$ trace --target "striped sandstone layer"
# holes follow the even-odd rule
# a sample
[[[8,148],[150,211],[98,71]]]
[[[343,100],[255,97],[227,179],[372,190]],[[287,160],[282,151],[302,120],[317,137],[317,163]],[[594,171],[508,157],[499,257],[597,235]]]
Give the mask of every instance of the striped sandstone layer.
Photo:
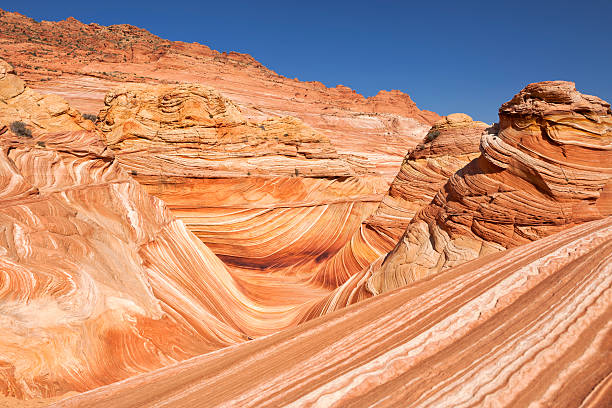
[[[392,251],[355,275],[312,309],[307,318],[318,315],[402,286],[476,258],[534,241],[577,224],[612,215],[612,117],[609,104],[596,97],[579,93],[572,82],[554,81],[531,84],[500,108],[499,132],[486,131],[480,142],[480,155],[454,174],[435,196],[432,202],[417,213]]]
[[[287,286],[284,293],[292,299],[263,305],[250,298],[222,261],[179,221],[173,217],[163,202],[149,195],[121,166],[92,122],[85,120],[62,99],[53,95],[40,95],[25,86],[8,64],[0,61],[0,274],[0,394],[21,399],[54,397],[69,392],[81,392],[178,361],[273,332],[292,324],[298,311],[292,304],[304,302],[304,297],[317,295],[315,289],[305,293]],[[18,119],[26,124],[31,135],[9,126]]]
[[[481,155],[453,176],[428,207],[419,212],[396,247],[388,256],[381,268],[369,281],[375,292],[383,292],[452,266],[496,251],[521,245],[536,240],[573,225],[612,215],[612,113],[608,103],[596,97],[579,93],[572,82],[553,81],[531,84],[500,108],[499,134],[487,133],[481,141]]]
[[[218,406],[265,407],[289,406],[344,407],[466,407],[497,406],[609,407],[612,402],[612,343],[612,217],[577,226],[535,242],[503,252],[489,255],[388,293],[271,336],[195,358],[57,402],[50,407],[112,407],[119,408]]]
[[[301,265],[313,262],[322,262],[340,249],[378,205],[385,187],[378,179],[353,166],[336,152],[327,137],[291,117],[275,118],[260,122],[248,121],[241,113],[238,107],[210,87],[183,85],[130,85],[111,91],[106,98],[106,107],[100,112],[98,123],[108,145],[115,153],[119,161],[148,192],[163,200],[178,218],[215,253],[230,266],[248,271],[285,272],[290,270],[292,275],[302,275]]]
[[[250,119],[262,120],[274,116],[291,116],[299,118],[312,127],[328,136],[340,154],[352,154],[362,165],[373,168],[389,183],[396,174],[407,149],[416,145],[439,116],[432,112],[420,110],[409,96],[399,91],[381,91],[378,95],[367,98],[344,86],[329,88],[319,82],[304,82],[279,75],[265,67],[249,55],[232,52],[220,53],[204,45],[164,40],[142,29],[128,25],[101,26],[97,24],[84,24],[72,18],[57,22],[38,22],[19,14],[0,10],[0,42],[4,58],[13,64],[31,87],[45,93],[60,94],[81,112],[96,113],[103,107],[104,95],[111,89],[123,83],[197,83],[213,87],[236,102]]]
[[[359,272],[393,248],[418,210],[429,204],[437,192],[453,173],[478,156],[480,138],[490,126],[482,122],[473,121],[468,115],[457,113],[443,118],[434,124],[422,142],[407,154],[397,175],[375,212],[361,223],[359,230],[354,233],[349,242],[331,258],[311,263],[303,268],[310,268],[315,272],[312,280],[334,288],[344,283],[353,275]]]

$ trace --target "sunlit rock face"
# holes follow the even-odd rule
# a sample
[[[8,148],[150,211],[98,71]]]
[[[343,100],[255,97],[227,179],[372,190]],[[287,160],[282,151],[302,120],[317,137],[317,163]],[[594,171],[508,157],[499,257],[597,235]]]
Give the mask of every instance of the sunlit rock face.
[[[211,88],[195,85],[144,85],[119,88],[107,94],[105,109],[100,112],[98,123],[108,143],[126,170],[152,194],[166,202],[171,210],[212,250],[230,266],[250,271],[280,272],[294,276],[307,276],[311,273],[309,265],[320,263],[334,254],[347,242],[363,220],[374,211],[384,192],[384,184],[337,153],[327,137],[291,117],[275,118],[260,122],[252,122],[243,117],[238,107]]]
[[[19,14],[0,10],[0,41],[4,57],[15,66],[31,87],[45,93],[60,94],[81,112],[94,114],[104,107],[104,96],[110,90],[123,83],[196,83],[214,87],[238,104],[246,117],[259,121],[275,116],[294,116],[327,136],[340,154],[350,154],[361,165],[371,168],[389,184],[396,175],[406,151],[418,143],[430,127],[439,117],[436,113],[419,109],[408,94],[398,91],[380,91],[377,95],[367,98],[344,86],[328,87],[318,81],[306,82],[285,77],[270,70],[247,54],[218,52],[205,45],[164,40],[143,29],[125,24],[105,27],[94,23],[84,24],[72,18],[57,22],[44,21],[38,22]]]
[[[419,110],[409,96],[393,90],[366,99],[345,87],[332,88],[279,77],[245,54],[221,54],[200,45],[168,42],[132,26],[85,25],[75,20],[40,23],[0,9],[0,43],[30,83],[50,94],[38,94],[17,77],[12,66],[0,59],[0,404],[92,391],[60,402],[56,406],[192,406],[199,403],[233,406],[370,406],[374,405],[449,406],[489,404],[493,406],[609,406],[609,348],[611,312],[612,119],[609,103],[580,93],[568,81],[531,84],[500,108],[500,125],[491,127],[459,113],[443,117]],[[94,125],[57,94],[65,94],[88,114],[103,108]],[[73,53],[67,57],[64,38],[74,36]],[[218,85],[223,94],[203,84]]]
[[[457,113],[443,118],[435,123],[421,143],[408,152],[396,177],[375,212],[361,223],[359,230],[354,233],[349,241],[332,257],[321,262],[311,263],[311,268],[316,271],[312,279],[333,288],[344,283],[353,275],[361,271],[377,259],[391,250],[399,240],[417,211],[430,203],[437,192],[454,172],[479,155],[479,144],[481,136],[489,129],[489,125],[471,119],[468,115]]]
[[[0,110],[0,264],[0,328],[1,394],[22,399],[54,397],[69,392],[80,392],[295,325],[312,303],[330,293],[314,277],[310,263],[321,263],[344,246],[366,216],[376,208],[383,191],[364,170],[337,153],[326,138],[291,117],[253,123],[243,118],[236,106],[211,89],[198,86],[159,87],[155,92],[138,86],[113,93],[96,126],[56,95],[40,95],[25,86],[8,63],[0,61],[0,93],[4,109]],[[145,193],[147,189],[172,203],[172,211],[184,219],[200,239],[173,216],[162,201]],[[278,275],[247,273],[275,267]],[[24,133],[11,125],[23,121]],[[229,268],[214,252],[226,259]]]
[[[55,396],[70,391],[83,391],[187,358],[246,340],[248,335],[255,336],[275,331],[291,323],[293,311],[285,306],[262,306],[247,297],[218,257],[171,215],[162,201],[151,196],[123,170],[97,129],[58,97],[39,95],[24,86],[8,64],[0,62],[0,289],[0,394],[24,399]],[[15,131],[11,123],[22,120],[31,134]]]
[[[612,214],[612,118],[609,104],[596,97],[579,93],[571,82],[554,81],[531,84],[500,108],[499,133],[485,134],[481,142],[481,155],[451,177],[429,206],[421,210],[409,226],[401,241],[387,257],[381,268],[369,280],[373,292],[383,292],[486,254],[528,243],[573,225],[607,216]]]
[[[247,121],[236,105],[213,89],[199,85],[186,84],[182,85],[130,85],[112,90],[105,98],[105,108],[99,113],[99,123],[109,146],[120,153],[121,161],[129,165],[130,170],[140,176],[159,177],[224,178],[253,175],[293,177],[299,175],[314,177],[347,177],[355,174],[346,161],[341,159],[327,137],[306,126],[299,120],[291,117],[275,118],[259,123]]]
[[[485,123],[473,120],[468,115],[457,113],[445,117],[434,124],[423,141],[408,153],[388,193],[383,199],[381,204],[374,214],[368,220],[368,224],[381,229],[396,242],[400,237],[418,210],[430,203],[437,192],[452,175],[479,154],[479,145],[481,137],[490,126]]]
[[[573,227],[538,241],[471,261],[387,294],[382,295],[303,325],[217,353],[202,356],[64,400],[53,407],[189,407],[197,400],[211,406],[269,407],[287,406],[362,407],[529,407],[610,407],[611,397],[609,390],[612,361],[609,357],[612,329],[612,217]]]
[[[496,128],[485,129],[480,142],[480,155],[455,173],[436,194],[431,203],[417,212],[397,244],[385,257],[380,257],[347,281],[309,311],[305,320],[410,283],[473,259],[536,240],[577,224],[609,216],[612,212],[612,120],[609,104],[596,97],[579,93],[571,82],[554,81],[531,84],[500,108],[499,132]]]

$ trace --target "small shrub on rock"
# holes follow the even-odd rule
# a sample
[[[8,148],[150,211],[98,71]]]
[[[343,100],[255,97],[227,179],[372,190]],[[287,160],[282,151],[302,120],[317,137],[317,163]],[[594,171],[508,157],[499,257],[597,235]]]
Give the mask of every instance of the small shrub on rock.
[[[20,121],[15,121],[11,123],[10,128],[13,133],[19,136],[28,138],[32,138],[32,134],[30,129],[28,129],[26,124],[24,122]]]
[[[97,115],[86,113],[81,115],[83,116],[82,117],[87,120],[89,120],[95,123],[97,120]]]
[[[434,140],[439,136],[440,132],[436,130],[437,131],[430,131],[426,136],[424,140],[424,143],[428,143]]]

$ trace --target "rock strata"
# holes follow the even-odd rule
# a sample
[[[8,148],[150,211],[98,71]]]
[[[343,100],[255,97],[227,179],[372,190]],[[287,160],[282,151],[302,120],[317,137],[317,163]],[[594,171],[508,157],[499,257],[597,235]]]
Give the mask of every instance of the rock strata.
[[[106,98],[106,108],[99,113],[98,122],[108,144],[114,151],[124,168],[152,194],[166,202],[171,210],[205,243],[230,266],[250,271],[281,272],[292,275],[310,274],[309,270],[301,266],[316,259],[320,262],[336,253],[347,241],[363,220],[375,209],[384,189],[384,184],[338,154],[327,137],[292,117],[274,118],[259,122],[253,122],[245,118],[238,107],[211,88],[195,85],[131,85],[111,91]]]
[[[612,215],[612,117],[609,104],[596,97],[579,93],[571,82],[555,81],[531,84],[500,108],[500,126],[487,129],[480,140],[480,155],[453,174],[436,194],[431,202],[418,211],[393,249],[354,275],[323,300],[316,303],[306,315],[306,320],[373,296],[398,288],[474,259],[531,242],[575,225]],[[433,148],[422,148],[410,154],[417,156],[421,151],[431,152]]]
[[[383,292],[486,254],[528,243],[577,224],[612,215],[612,115],[608,103],[596,97],[579,93],[572,82],[553,81],[531,84],[500,108],[499,133],[488,133],[483,136],[480,146],[481,155],[452,176],[430,205],[420,211],[408,227],[402,239],[385,260],[380,269],[369,279],[369,288],[376,293]]]
[[[222,53],[200,44],[168,41],[160,38],[140,28],[124,24],[105,27],[94,23],[85,25],[73,18],[56,22],[44,21],[38,22],[19,14],[0,10],[0,40],[4,58],[14,64],[30,86],[42,92],[62,95],[81,112],[96,113],[102,108],[105,93],[123,83],[155,83],[159,84],[196,83],[213,87],[239,104],[247,118],[261,120],[274,116],[294,116],[328,136],[339,153],[358,156],[360,162],[373,168],[389,183],[395,175],[407,149],[415,145],[439,117],[436,113],[419,109],[409,96],[399,91],[381,91],[378,95],[367,98],[344,86],[328,87],[319,82],[305,82],[284,77],[268,69],[249,55],[234,52]]]
[[[254,176],[275,176],[294,177],[298,175],[313,177],[343,177],[354,176],[355,172],[345,160],[341,159],[327,137],[306,126],[299,120],[291,117],[275,118],[258,123],[249,121],[243,116],[239,108],[212,88],[191,84],[178,85],[129,85],[110,91],[105,98],[105,108],[98,114],[98,123],[105,136],[107,144],[118,153],[121,161],[131,171],[143,177],[163,177],[224,178]]]
[[[0,384],[0,394],[20,399],[43,398],[84,391],[187,358],[247,340],[251,336],[270,333],[291,324],[296,311],[277,302],[271,306],[262,305],[249,298],[224,264],[167,209],[163,202],[149,195],[121,166],[97,129],[57,96],[39,94],[24,86],[7,63],[0,61],[0,211]],[[32,136],[12,132],[11,122],[22,120]]]
[[[316,271],[312,280],[332,288],[339,286],[393,248],[418,210],[428,205],[438,191],[453,173],[479,155],[479,143],[482,136],[490,126],[482,122],[473,121],[468,115],[457,113],[443,118],[434,124],[422,142],[408,152],[396,177],[375,212],[364,221],[345,246],[332,257],[312,264],[312,269]]]
[[[607,407],[612,401],[608,386],[612,365],[609,340],[612,330],[612,217],[578,226],[503,253],[496,253],[451,269],[406,287],[277,334],[213,354],[202,356],[56,403],[53,407],[189,407],[196,401],[206,401],[207,405],[257,407],[297,406],[355,407],[370,406],[451,407],[488,405],[498,407],[529,406]]]

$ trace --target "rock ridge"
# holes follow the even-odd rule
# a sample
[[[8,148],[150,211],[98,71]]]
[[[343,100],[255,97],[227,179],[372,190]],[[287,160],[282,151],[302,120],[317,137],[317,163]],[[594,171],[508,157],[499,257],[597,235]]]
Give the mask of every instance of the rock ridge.
[[[419,109],[409,96],[398,91],[383,91],[368,99],[345,86],[327,87],[319,82],[304,82],[279,75],[263,66],[250,55],[215,51],[204,45],[164,40],[144,30],[126,25],[104,27],[97,24],[83,24],[74,19],[57,22],[37,22],[19,14],[0,10],[0,38],[5,58],[12,63],[31,88],[65,97],[71,105],[82,112],[95,113],[103,108],[104,94],[124,83],[172,84],[183,83],[197,83],[213,87],[238,104],[247,118],[256,121],[262,121],[273,116],[294,116],[327,136],[339,154],[359,157],[358,162],[377,171],[389,184],[397,172],[406,151],[420,141],[432,123],[440,118],[437,114]]]

